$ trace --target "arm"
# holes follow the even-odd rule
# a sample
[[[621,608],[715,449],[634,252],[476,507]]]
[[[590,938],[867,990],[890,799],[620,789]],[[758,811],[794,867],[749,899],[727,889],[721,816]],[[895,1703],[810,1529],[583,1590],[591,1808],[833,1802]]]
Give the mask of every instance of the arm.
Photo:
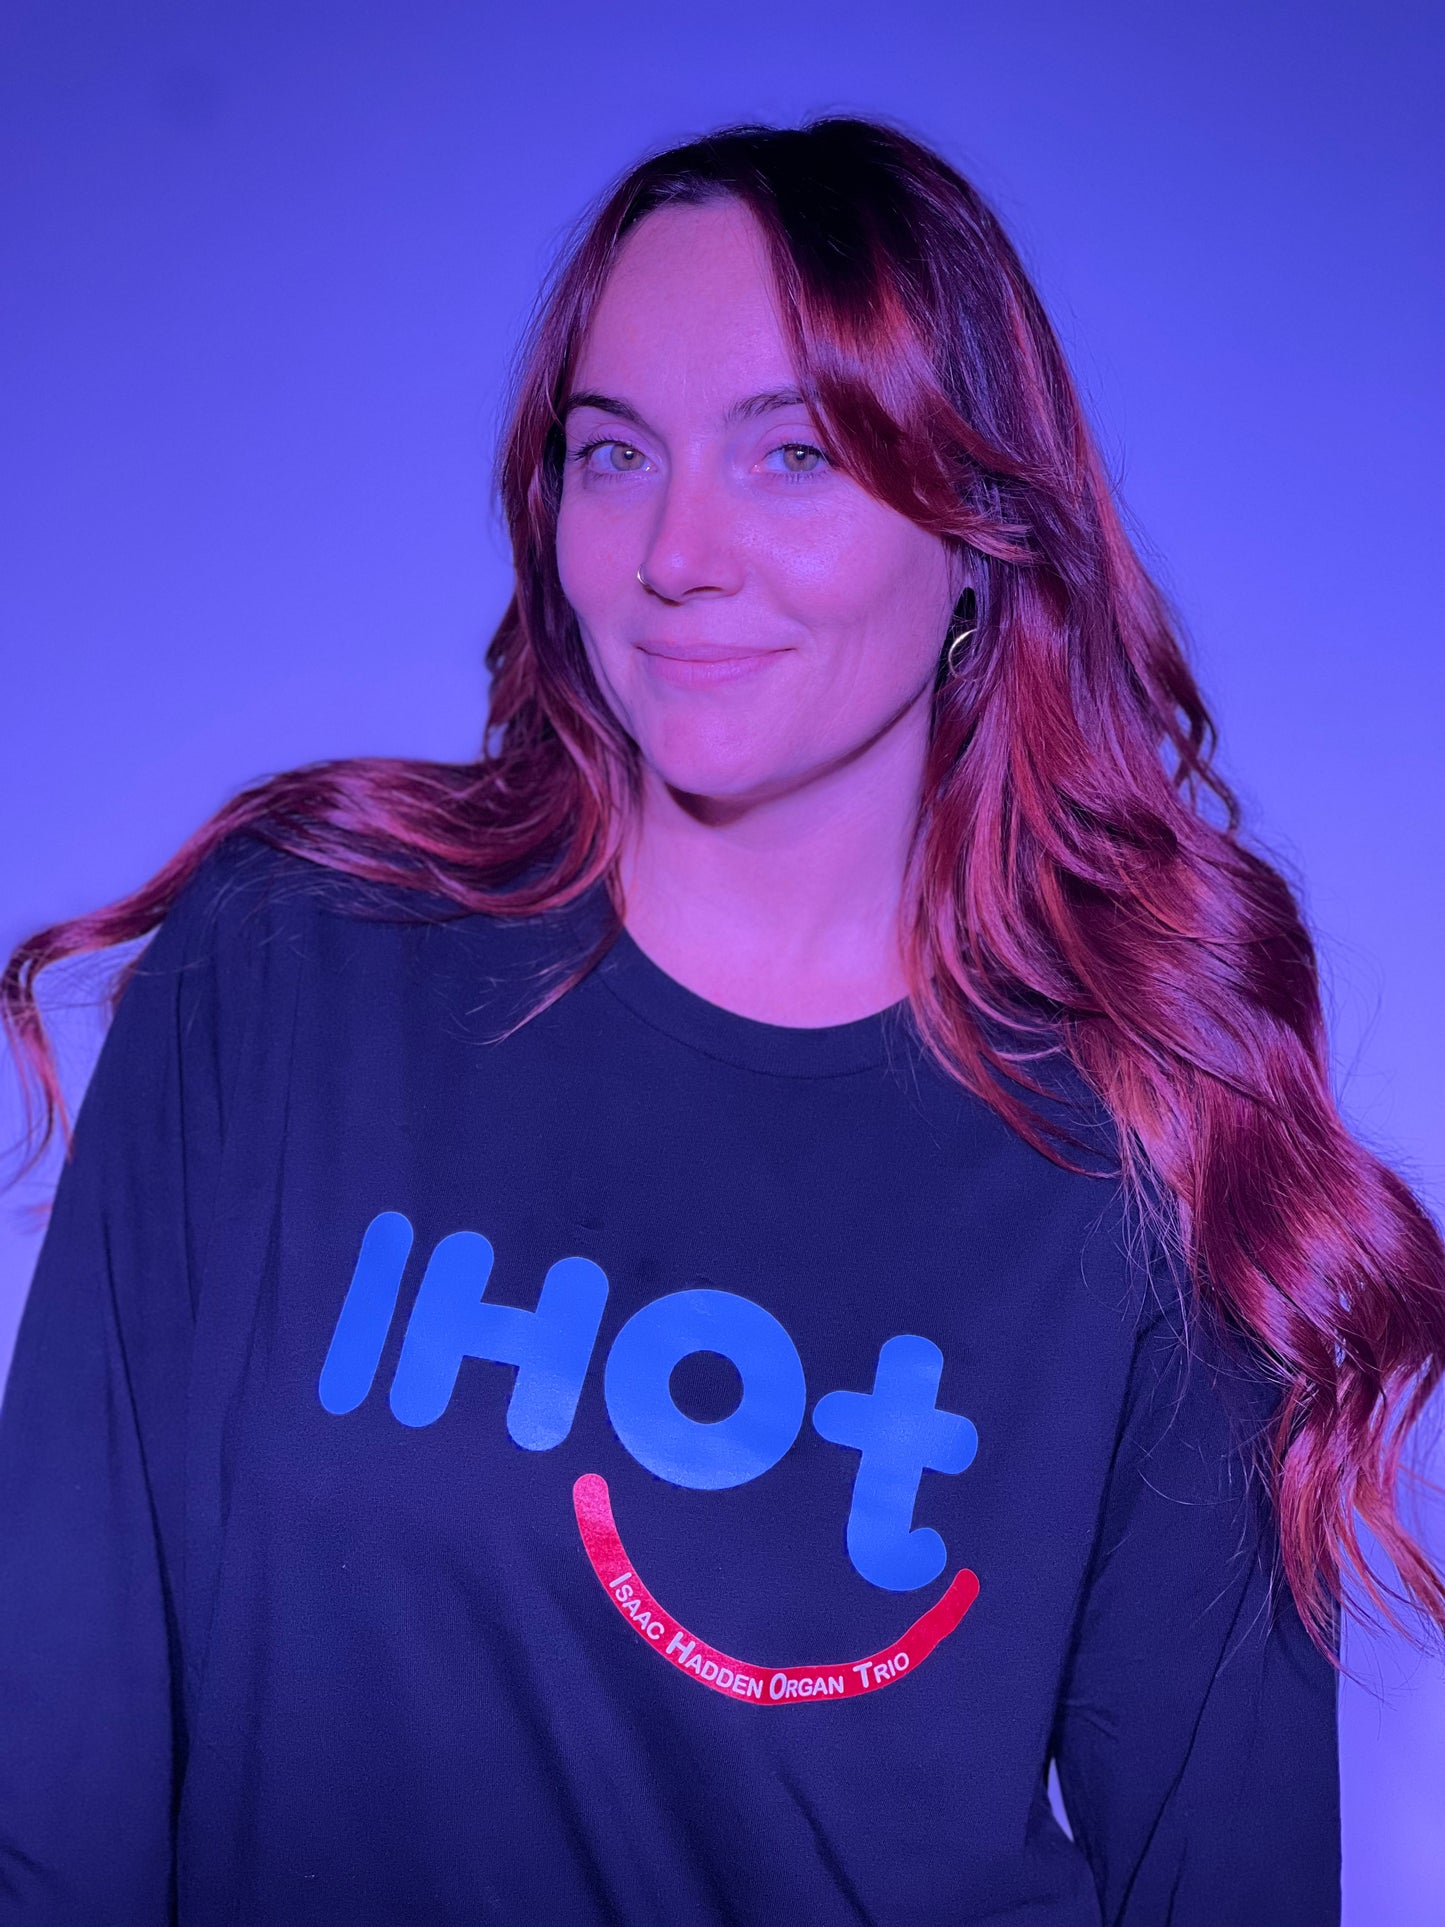
[[[221,1129],[215,917],[216,886],[235,861],[211,859],[146,948],[117,1010],[82,1107],[20,1328],[0,1423],[0,1919],[51,1927],[159,1927],[172,1916],[172,1818],[184,1764],[177,1632],[186,1396],[189,1372],[194,1259],[218,1165]]]
[[[1060,1786],[1076,1840],[1091,1863],[1108,1927],[1332,1927],[1341,1917],[1336,1674],[1306,1636],[1282,1577],[1274,1577],[1275,1542],[1271,1508],[1239,1451],[1242,1417],[1256,1430],[1269,1414],[1266,1388],[1227,1363],[1197,1322],[1190,1358],[1171,1313],[1158,1316],[1141,1332],[1094,1556],[1061,1698],[1055,1737]]]

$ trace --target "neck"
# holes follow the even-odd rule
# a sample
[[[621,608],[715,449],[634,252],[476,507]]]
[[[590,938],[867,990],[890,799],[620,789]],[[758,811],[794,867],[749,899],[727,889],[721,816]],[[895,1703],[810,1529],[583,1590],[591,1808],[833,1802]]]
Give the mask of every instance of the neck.
[[[766,1022],[806,1027],[845,1022],[879,1011],[908,994],[899,940],[905,873],[919,804],[927,717],[912,728],[897,726],[855,760],[763,800],[724,803],[679,794],[645,768],[640,808],[621,863],[626,927],[642,950],[673,978],[720,1007]]]

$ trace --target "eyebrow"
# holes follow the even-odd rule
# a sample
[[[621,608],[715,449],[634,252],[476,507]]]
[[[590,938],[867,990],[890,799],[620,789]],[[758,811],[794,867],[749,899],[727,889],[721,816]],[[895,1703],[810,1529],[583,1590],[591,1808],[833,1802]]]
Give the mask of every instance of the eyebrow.
[[[807,406],[806,398],[796,388],[783,388],[759,393],[733,403],[725,412],[723,419],[726,426],[753,419],[782,409]],[[648,426],[641,413],[626,401],[593,391],[579,391],[570,396],[563,406],[560,414],[564,422],[574,409],[590,407],[642,427]]]

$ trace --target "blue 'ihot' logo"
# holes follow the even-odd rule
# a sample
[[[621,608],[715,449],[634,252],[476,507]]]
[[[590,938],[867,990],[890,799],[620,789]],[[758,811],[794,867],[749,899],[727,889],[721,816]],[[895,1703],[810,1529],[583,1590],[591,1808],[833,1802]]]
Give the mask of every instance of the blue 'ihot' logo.
[[[662,1296],[636,1311],[613,1339],[602,1387],[609,1420],[624,1449],[657,1477],[684,1488],[719,1491],[757,1479],[778,1463],[796,1441],[807,1410],[803,1363],[785,1326],[756,1302],[722,1290],[693,1288]],[[509,1435],[523,1450],[548,1451],[567,1438],[592,1357],[610,1284],[594,1261],[571,1255],[549,1266],[534,1311],[489,1302],[485,1295],[494,1260],[493,1245],[480,1233],[460,1230],[440,1239],[429,1258],[409,1319],[388,1398],[393,1415],[406,1426],[423,1427],[442,1417],[466,1358],[511,1365],[517,1371],[505,1421]],[[911,1524],[922,1472],[962,1473],[975,1457],[978,1433],[969,1419],[936,1407],[944,1356],[929,1339],[906,1334],[889,1338],[880,1349],[872,1391],[834,1390],[817,1400],[811,1420],[821,1438],[860,1454],[847,1525],[847,1553],[860,1575],[878,1588],[904,1592],[925,1586],[942,1572],[948,1556],[940,1534]],[[368,1224],[317,1386],[322,1407],[338,1416],[358,1408],[372,1389],[413,1241],[412,1225],[402,1214],[387,1210]],[[742,1397],[732,1414],[709,1423],[680,1411],[668,1386],[679,1360],[704,1350],[729,1358],[741,1378]]]

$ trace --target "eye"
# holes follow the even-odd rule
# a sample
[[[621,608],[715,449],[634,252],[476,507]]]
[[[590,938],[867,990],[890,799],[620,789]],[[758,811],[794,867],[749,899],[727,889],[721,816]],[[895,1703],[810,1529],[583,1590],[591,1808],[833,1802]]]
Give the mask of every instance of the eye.
[[[603,478],[639,473],[646,458],[639,449],[616,438],[597,438],[580,447],[568,458],[590,475]],[[600,464],[594,465],[590,458],[601,450],[612,451],[624,459],[621,463],[613,459],[610,453]]]
[[[780,470],[773,470],[784,474],[789,480],[809,480],[825,471],[830,465],[829,459],[819,447],[803,442],[790,442],[779,445],[769,452],[769,460],[773,456],[783,456],[784,460]]]

